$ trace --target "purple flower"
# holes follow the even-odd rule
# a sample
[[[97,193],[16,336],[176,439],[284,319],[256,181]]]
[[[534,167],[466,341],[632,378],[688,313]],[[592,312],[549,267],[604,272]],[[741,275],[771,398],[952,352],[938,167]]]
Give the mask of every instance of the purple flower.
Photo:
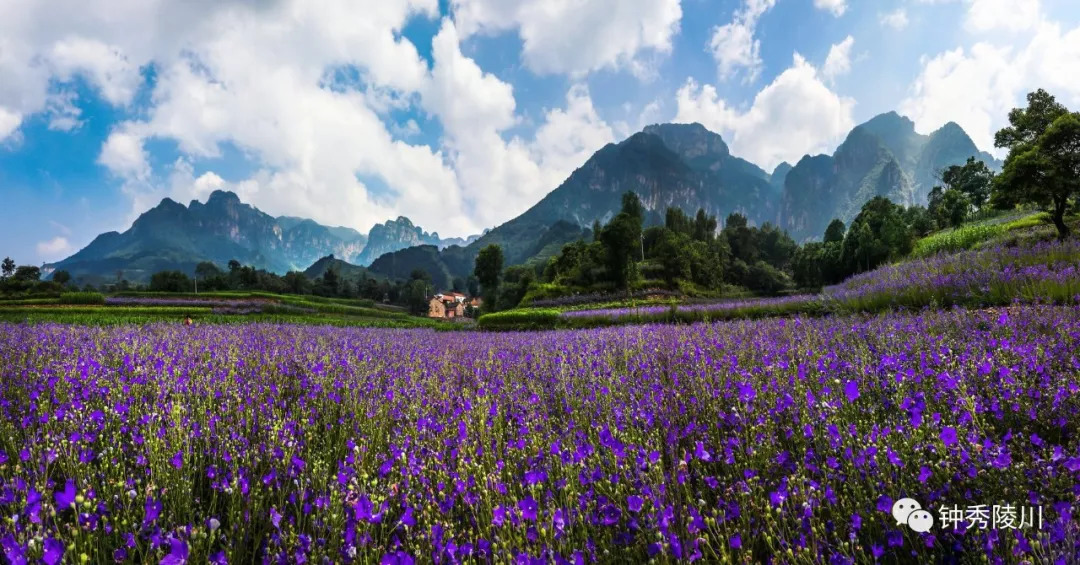
[[[174,538],[169,539],[170,547],[170,553],[161,560],[160,565],[185,565],[189,556],[189,552],[187,544],[182,540]]]
[[[712,460],[711,454],[706,450],[702,441],[697,441],[695,444],[695,457],[701,461],[708,462]]]
[[[640,512],[643,506],[644,501],[642,497],[636,495],[632,495],[627,498],[628,506],[629,510],[635,513]]]
[[[179,451],[171,458],[170,462],[173,467],[180,470],[183,466],[183,455],[182,451]]]
[[[152,498],[148,498],[145,503],[145,510],[143,522],[144,526],[151,524],[158,519],[163,508],[162,503]]]
[[[920,467],[918,479],[921,483],[925,484],[932,474],[931,470],[926,466],[924,465]]]
[[[413,557],[407,553],[402,551],[395,551],[395,552],[384,554],[380,561],[380,565],[413,565],[414,561]]]
[[[502,505],[495,507],[493,513],[493,517],[492,522],[496,527],[500,527],[504,524],[506,516],[506,510]]]
[[[412,507],[407,507],[404,512],[400,520],[400,523],[408,527],[413,527],[416,525],[416,521],[413,515],[414,511]]]
[[[55,500],[58,511],[72,507],[75,503],[76,495],[77,494],[74,481],[68,479],[65,484],[64,490],[59,492],[55,493]]]
[[[950,426],[946,426],[940,433],[940,439],[942,440],[946,447],[951,447],[957,443],[957,431],[955,427]]]
[[[601,523],[606,526],[610,526],[618,523],[621,516],[621,511],[615,505],[607,504],[601,510]]]
[[[65,545],[61,542],[50,537],[47,537],[43,543],[44,551],[43,560],[48,565],[55,565],[61,562],[65,551]]]
[[[740,549],[742,546],[741,535],[737,533],[730,537],[729,540],[730,547],[734,549]]]
[[[271,521],[275,528],[280,529],[280,523],[282,519],[282,515],[274,508],[271,508],[270,515]]]
[[[844,386],[844,392],[848,402],[854,402],[860,395],[858,384],[855,380],[848,380]]]
[[[27,561],[25,553],[25,548],[17,541],[13,535],[9,534],[0,539],[0,548],[1,546],[5,557],[11,565],[26,565]]]
[[[530,521],[535,521],[537,517],[538,504],[532,497],[527,497],[519,502],[518,506],[523,518]]]

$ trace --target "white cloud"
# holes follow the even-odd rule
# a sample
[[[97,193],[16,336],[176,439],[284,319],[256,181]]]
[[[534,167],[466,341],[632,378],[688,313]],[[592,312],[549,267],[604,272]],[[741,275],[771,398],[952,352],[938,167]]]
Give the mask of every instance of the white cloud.
[[[115,123],[97,158],[118,180],[132,203],[132,218],[167,195],[183,203],[218,189],[231,190],[271,214],[287,213],[363,230],[399,213],[445,235],[467,235],[511,218],[559,184],[596,149],[613,140],[613,129],[598,116],[587,89],[574,80],[563,105],[543,111],[534,136],[511,136],[508,132],[522,124],[512,88],[462,54],[456,24],[447,18],[434,42],[432,67],[400,32],[411,19],[438,17],[439,0],[271,0],[255,3],[245,0],[150,0],[134,4],[120,0],[57,0],[49,4],[0,0],[0,111],[0,142],[15,140],[23,118],[44,112],[55,129],[74,128],[82,117],[67,80],[82,79],[106,101],[120,107],[145,98],[150,104],[133,112],[130,121]],[[533,70],[577,74],[600,68],[619,68],[645,76],[656,58],[669,51],[681,17],[679,0],[596,1],[584,7],[525,0],[511,3],[457,2],[457,16],[472,23],[469,33],[517,29],[525,43],[523,59]],[[246,178],[225,178],[217,171],[194,173],[198,161],[221,156],[225,144],[238,149],[256,170]],[[415,118],[401,118],[400,111],[438,120],[444,136],[432,147],[409,140],[420,131]],[[146,148],[150,140],[174,141],[181,157],[169,165],[152,164]],[[153,86],[145,85],[139,70],[152,66],[156,76]],[[495,12],[467,12],[465,4]]]
[[[103,165],[115,174],[135,180],[146,181],[149,177],[151,172],[147,154],[143,145],[143,140],[140,135],[134,132],[132,127],[120,127],[111,132],[104,145],[98,160]]]
[[[71,131],[82,126],[81,115],[81,109],[74,104],[78,96],[72,91],[61,91],[50,95],[46,103],[46,111],[49,116],[48,129],[59,131]]]
[[[908,15],[905,9],[900,8],[895,11],[880,15],[879,19],[882,25],[886,26],[899,31],[905,29],[909,23]]]
[[[97,87],[105,100],[114,105],[125,105],[131,101],[142,80],[137,66],[132,63],[120,48],[106,44],[98,40],[76,37],[62,40],[53,45],[49,58],[57,78],[66,81],[76,74],[83,74],[90,83]]]
[[[591,0],[587,2],[568,0],[451,0],[455,25],[463,38],[479,33],[492,33],[517,29],[523,43],[522,57],[528,68],[539,73],[563,73],[577,75],[604,68],[626,68],[640,73],[643,53],[653,52],[665,54],[671,51],[672,39],[678,32],[682,13],[680,0]]]
[[[0,142],[4,141],[17,131],[22,121],[22,116],[13,111],[0,106]]]
[[[958,48],[925,60],[922,72],[912,85],[910,94],[900,105],[900,111],[913,119],[920,131],[931,131],[950,121],[955,121],[965,129],[979,148],[1002,156],[1002,152],[993,150],[993,133],[1007,124],[1007,114],[1010,109],[1024,105],[1024,98],[1027,93],[1041,87],[1058,97],[1059,101],[1071,107],[1080,106],[1080,83],[1074,79],[1080,75],[1080,26],[1063,32],[1060,24],[1041,22],[1027,45],[1015,48],[980,42],[968,49]]]
[[[462,54],[455,24],[447,19],[433,41],[432,47],[434,63],[431,83],[422,95],[424,107],[435,114],[444,126],[444,147],[456,173],[458,183],[471,189],[466,198],[482,225],[492,225],[522,212],[559,184],[591,154],[613,138],[611,130],[597,115],[585,86],[574,86],[569,90],[565,109],[549,109],[532,143],[516,137],[506,141],[502,133],[518,123],[515,113],[516,106],[511,86],[485,72],[472,60]],[[491,199],[497,199],[498,205],[493,207]]]
[[[806,154],[831,152],[839,141],[854,125],[853,114],[854,100],[837,95],[824,84],[815,68],[796,52],[792,65],[756,95],[751,106],[744,111],[729,105],[712,85],[700,85],[691,79],[677,92],[677,122],[700,122],[708,128],[722,134],[729,143],[733,153],[770,170],[782,161],[795,162]]]
[[[735,13],[732,22],[714,28],[708,47],[718,66],[718,73],[721,80],[727,80],[741,70],[745,70],[745,81],[752,82],[760,73],[763,64],[760,55],[760,41],[754,36],[757,23],[761,16],[775,5],[775,0],[746,0],[741,9]]]
[[[824,65],[822,71],[825,77],[831,80],[839,76],[847,74],[851,69],[851,55],[854,42],[853,36],[849,36],[839,43],[832,45],[828,54]]]
[[[49,240],[38,242],[36,246],[36,250],[39,257],[46,260],[53,260],[60,259],[67,256],[73,249],[67,238],[62,236],[57,236]]]
[[[965,23],[965,27],[972,31],[979,32],[1001,31],[1014,32],[1026,31],[1035,27],[1041,19],[1041,9],[1040,0],[967,0],[969,6]]]
[[[847,0],[814,0],[814,6],[819,9],[831,12],[834,16],[839,17],[843,15],[847,8]]]

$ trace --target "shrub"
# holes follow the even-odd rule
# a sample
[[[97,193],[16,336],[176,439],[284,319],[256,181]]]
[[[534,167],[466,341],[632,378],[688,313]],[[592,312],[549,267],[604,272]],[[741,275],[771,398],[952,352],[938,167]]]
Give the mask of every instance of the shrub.
[[[513,330],[530,330],[554,328],[560,323],[561,311],[554,309],[521,309],[519,310],[510,310],[481,316],[478,322],[481,329]]]

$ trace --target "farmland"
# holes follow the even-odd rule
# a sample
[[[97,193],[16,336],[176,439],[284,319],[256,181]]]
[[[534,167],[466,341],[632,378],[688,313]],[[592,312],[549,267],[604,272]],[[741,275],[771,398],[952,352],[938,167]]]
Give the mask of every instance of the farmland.
[[[7,559],[162,562],[305,562],[515,561],[600,562],[681,561],[760,562],[774,555],[792,563],[928,562],[950,557],[965,562],[1075,562],[1080,535],[1075,517],[1080,454],[1080,312],[1075,307],[1035,305],[875,316],[802,318],[531,333],[465,333],[256,324],[246,326],[154,324],[135,326],[6,325],[0,333],[0,504],[6,517],[0,532]],[[888,513],[894,499],[916,497],[926,506],[1013,503],[1042,507],[1043,528],[917,533],[896,524]]]

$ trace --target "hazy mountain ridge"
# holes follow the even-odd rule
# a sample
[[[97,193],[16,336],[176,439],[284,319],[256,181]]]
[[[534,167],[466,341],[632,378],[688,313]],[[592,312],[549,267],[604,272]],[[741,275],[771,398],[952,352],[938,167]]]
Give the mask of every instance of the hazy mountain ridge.
[[[179,270],[191,273],[198,262],[211,261],[223,267],[232,259],[279,274],[292,270],[304,270],[323,257],[333,255],[348,263],[367,264],[379,254],[429,242],[444,246],[437,234],[428,234],[403,216],[372,229],[373,238],[348,227],[328,227],[308,219],[286,216],[275,218],[240,200],[235,193],[215,190],[204,203],[193,200],[187,207],[168,198],[138,217],[128,231],[102,233],[88,246],[68,258],[46,267],[53,270],[65,269],[76,277],[109,281],[118,275],[132,281],[146,281],[152,273],[163,270]]]

